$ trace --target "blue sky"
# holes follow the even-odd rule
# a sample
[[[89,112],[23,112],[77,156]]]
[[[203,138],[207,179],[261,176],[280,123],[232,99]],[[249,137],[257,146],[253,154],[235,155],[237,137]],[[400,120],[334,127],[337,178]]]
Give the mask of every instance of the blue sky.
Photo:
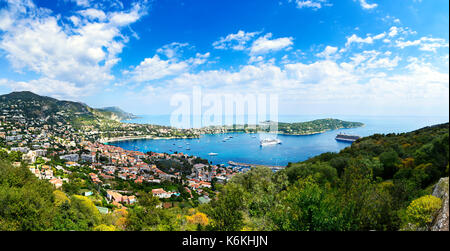
[[[0,1],[0,94],[21,90],[29,90],[43,95],[84,102],[93,107],[99,107],[116,105],[136,114],[168,114],[176,108],[169,105],[173,93],[191,93],[193,86],[202,87],[202,93],[279,94],[279,114],[428,115],[448,115],[449,95],[449,2],[445,0],[401,0],[397,1],[365,0],[215,0],[184,0],[124,1],[60,0],[56,1],[32,0]]]

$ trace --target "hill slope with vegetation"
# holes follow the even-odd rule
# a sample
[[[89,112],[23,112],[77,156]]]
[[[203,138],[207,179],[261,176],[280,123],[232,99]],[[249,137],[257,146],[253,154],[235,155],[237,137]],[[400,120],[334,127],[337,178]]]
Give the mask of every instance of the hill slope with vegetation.
[[[130,115],[117,108],[113,109],[94,109],[82,103],[69,101],[63,101],[52,98],[51,97],[41,96],[28,91],[24,91],[22,92],[12,92],[12,93],[0,96],[0,104],[9,105],[14,105],[15,108],[21,111],[25,118],[34,119],[48,119],[49,123],[63,122],[66,123],[68,122],[76,125],[84,122],[87,123],[92,123],[92,121],[111,120],[116,122],[129,117]],[[58,120],[54,115],[61,115],[62,119]]]
[[[441,199],[430,195],[434,186],[441,177],[448,176],[449,160],[449,123],[417,130],[413,132],[400,134],[376,135],[360,139],[339,153],[325,153],[303,162],[291,164],[281,172],[273,173],[268,169],[260,168],[254,169],[247,173],[235,176],[222,190],[217,200],[200,209],[211,218],[210,229],[217,230],[308,230],[312,231],[337,230],[418,230],[429,229],[438,211],[442,206]]]

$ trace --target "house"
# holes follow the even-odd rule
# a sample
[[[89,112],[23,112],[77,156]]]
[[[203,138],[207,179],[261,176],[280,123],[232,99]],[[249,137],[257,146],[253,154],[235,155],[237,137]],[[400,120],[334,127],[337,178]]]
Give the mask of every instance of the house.
[[[78,162],[79,160],[79,155],[77,154],[66,154],[68,155],[63,155],[59,156],[60,159],[65,160],[71,162]]]
[[[164,189],[160,188],[158,189],[152,189],[152,193],[154,197],[155,196],[161,198],[170,198],[172,194],[165,191]]]
[[[122,196],[121,194],[111,190],[108,190],[107,193],[107,198],[110,202],[111,201],[118,203],[122,202]]]
[[[96,157],[95,153],[91,154],[81,154],[81,160],[86,162],[93,163],[95,162],[96,158]]]
[[[54,185],[56,189],[57,189],[61,188],[63,184],[63,180],[59,178],[53,178],[49,180],[50,183]]]
[[[66,166],[70,167],[81,166],[79,164],[75,162],[70,161],[66,163]]]

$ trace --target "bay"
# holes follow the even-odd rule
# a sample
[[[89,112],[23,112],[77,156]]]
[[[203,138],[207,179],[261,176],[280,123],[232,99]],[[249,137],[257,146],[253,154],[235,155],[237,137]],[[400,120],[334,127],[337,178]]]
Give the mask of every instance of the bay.
[[[427,126],[448,122],[448,116],[431,116],[427,117],[417,116],[358,116],[290,115],[279,116],[279,122],[301,122],[330,117],[349,121],[362,122],[366,125],[360,128],[333,130],[321,134],[301,136],[256,134],[234,133],[225,134],[203,135],[198,139],[166,139],[150,140],[146,139],[111,142],[110,144],[130,150],[161,152],[171,153],[180,152],[201,157],[209,160],[214,164],[226,164],[230,161],[253,164],[284,166],[291,162],[297,162],[302,161],[325,152],[338,152],[351,144],[334,140],[336,135],[340,132],[362,136],[368,136],[378,133],[383,134],[409,132]],[[127,121],[134,123],[144,123],[166,125],[170,125],[170,115],[147,115],[133,121]],[[259,141],[265,138],[271,138],[276,136],[283,144],[261,147]],[[209,155],[209,153],[217,153],[216,157]],[[225,137],[233,137],[223,142]]]

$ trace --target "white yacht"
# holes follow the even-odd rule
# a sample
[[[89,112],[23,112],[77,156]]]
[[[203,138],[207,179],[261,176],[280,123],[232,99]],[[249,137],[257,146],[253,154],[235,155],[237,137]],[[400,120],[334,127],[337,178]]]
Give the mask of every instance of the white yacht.
[[[264,139],[260,141],[260,146],[264,146],[273,145],[281,144],[282,142],[281,140],[277,139]]]

